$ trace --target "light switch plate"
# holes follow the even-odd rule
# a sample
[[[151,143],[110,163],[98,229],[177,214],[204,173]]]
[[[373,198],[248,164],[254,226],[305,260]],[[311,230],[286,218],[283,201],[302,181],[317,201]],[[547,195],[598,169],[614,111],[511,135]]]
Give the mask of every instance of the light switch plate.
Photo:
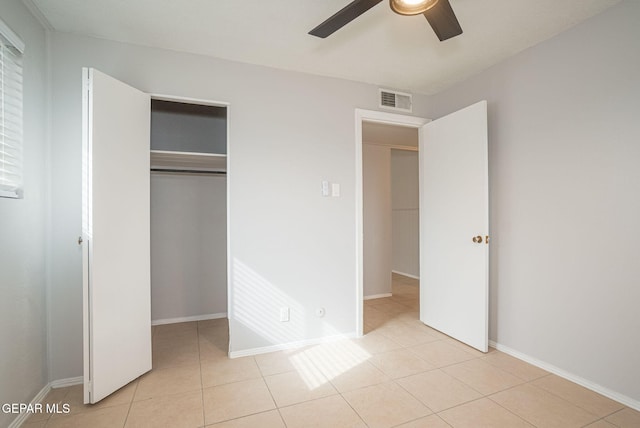
[[[284,308],[280,308],[280,321],[283,322],[288,322],[290,319],[290,312],[288,307],[282,307]]]
[[[331,185],[331,189],[332,197],[339,197],[340,195],[340,184],[338,183],[332,183]]]
[[[330,195],[329,182],[330,181],[324,180],[322,182],[322,196],[328,196]]]

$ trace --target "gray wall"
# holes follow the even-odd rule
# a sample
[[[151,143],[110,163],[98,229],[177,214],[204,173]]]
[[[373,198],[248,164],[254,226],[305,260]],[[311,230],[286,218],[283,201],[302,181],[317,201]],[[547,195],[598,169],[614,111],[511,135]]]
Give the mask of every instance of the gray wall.
[[[364,236],[363,251],[363,294],[365,298],[378,295],[391,293],[392,232],[391,209],[391,151],[389,147],[367,144],[363,144],[363,232]]]
[[[418,151],[391,150],[391,186],[392,208],[392,268],[394,272],[405,274],[414,277],[419,277],[419,200]]]
[[[46,302],[46,223],[48,178],[46,161],[47,147],[45,127],[47,122],[46,57],[46,33],[19,0],[0,0],[0,17],[26,44],[23,65],[24,96],[23,101],[24,120],[23,124],[24,134],[24,199],[0,198],[0,403],[29,402],[47,384],[46,347],[47,342],[46,323],[47,319]],[[15,415],[0,413],[0,426],[7,426]]]
[[[80,232],[81,208],[80,166],[81,128],[81,66],[92,66],[142,90],[153,93],[230,102],[229,176],[230,202],[231,322],[232,350],[238,352],[290,342],[356,332],[355,193],[355,107],[377,109],[377,86],[272,69],[177,52],[136,46],[60,33],[52,35],[53,141],[52,164],[53,183],[52,196],[53,235],[51,315],[52,343],[52,377],[57,380],[82,374],[82,321],[81,252],[75,241]],[[322,180],[341,184],[341,197],[321,197]],[[413,113],[424,116],[426,97],[415,96]],[[291,307],[291,322],[279,323],[280,307]],[[327,313],[320,319],[314,314],[317,307],[324,307]]]
[[[155,173],[151,177],[151,279],[152,321],[222,314],[227,312],[227,268],[226,177],[220,176],[184,175]]]
[[[482,99],[488,99],[489,125],[491,260],[490,337],[499,343],[577,376],[640,402],[640,343],[637,333],[640,329],[640,262],[640,221],[640,51],[638,43],[640,39],[640,1],[625,1],[606,12],[485,72],[431,98],[431,117],[436,118]]]
[[[226,107],[221,107],[182,103],[153,99],[151,110],[151,150],[178,151],[202,153],[227,154],[227,128]]]

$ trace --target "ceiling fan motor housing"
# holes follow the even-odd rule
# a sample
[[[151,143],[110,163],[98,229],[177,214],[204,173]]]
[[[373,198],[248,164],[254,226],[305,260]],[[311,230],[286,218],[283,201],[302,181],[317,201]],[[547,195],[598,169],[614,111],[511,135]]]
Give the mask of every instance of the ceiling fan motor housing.
[[[393,11],[401,15],[416,15],[421,14],[425,12],[433,7],[437,4],[439,0],[390,0],[390,6]]]

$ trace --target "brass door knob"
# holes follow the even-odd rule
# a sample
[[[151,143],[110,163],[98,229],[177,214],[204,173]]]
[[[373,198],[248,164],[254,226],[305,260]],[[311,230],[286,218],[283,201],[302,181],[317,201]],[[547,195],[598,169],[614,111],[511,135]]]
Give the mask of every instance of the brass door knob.
[[[483,241],[483,240],[482,236],[476,236],[472,238],[472,241],[475,243],[482,243]]]

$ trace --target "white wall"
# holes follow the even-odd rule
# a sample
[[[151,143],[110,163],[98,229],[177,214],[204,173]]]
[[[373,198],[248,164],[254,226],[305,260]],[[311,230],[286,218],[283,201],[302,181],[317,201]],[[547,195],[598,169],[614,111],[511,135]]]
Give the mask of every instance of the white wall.
[[[185,175],[154,173],[151,177],[151,308],[152,321],[222,314],[227,312],[227,267],[226,176]]]
[[[54,380],[82,374],[81,252],[76,242],[80,229],[81,66],[93,66],[147,92],[230,102],[229,117],[230,260],[232,264],[231,326],[232,350],[238,352],[295,341],[356,332],[355,195],[355,108],[376,109],[378,88],[371,85],[278,70],[170,51],[135,46],[59,33],[52,36],[53,128],[53,244],[56,250],[52,256],[52,355]],[[321,180],[341,183],[341,197],[321,197]],[[424,116],[426,97],[414,96],[414,111],[417,116]],[[280,307],[291,307],[291,321],[285,324],[278,321]],[[325,307],[326,313],[322,319],[315,316],[316,307]]]
[[[418,151],[391,150],[391,178],[392,216],[392,268],[394,272],[405,274],[414,277],[419,277],[419,202]]]
[[[640,407],[640,342],[637,335],[640,330],[640,262],[640,167],[640,50],[637,45],[640,38],[640,2],[634,0],[623,2],[600,15],[485,72],[431,98],[433,119],[482,99],[488,99],[489,129],[491,256],[490,338],[501,344],[634,400],[636,407]]]
[[[391,151],[389,147],[367,144],[363,144],[363,232],[364,236],[363,253],[363,294],[365,298],[391,293],[392,237],[391,204]]]
[[[23,60],[23,82],[24,86],[23,109],[24,149],[23,153],[24,169],[24,199],[0,198],[0,403],[29,402],[47,384],[46,345],[46,250],[47,174],[46,109],[47,103],[46,80],[46,35],[44,30],[19,0],[0,0],[0,17],[26,44]],[[15,415],[0,413],[0,426],[7,426]]]

